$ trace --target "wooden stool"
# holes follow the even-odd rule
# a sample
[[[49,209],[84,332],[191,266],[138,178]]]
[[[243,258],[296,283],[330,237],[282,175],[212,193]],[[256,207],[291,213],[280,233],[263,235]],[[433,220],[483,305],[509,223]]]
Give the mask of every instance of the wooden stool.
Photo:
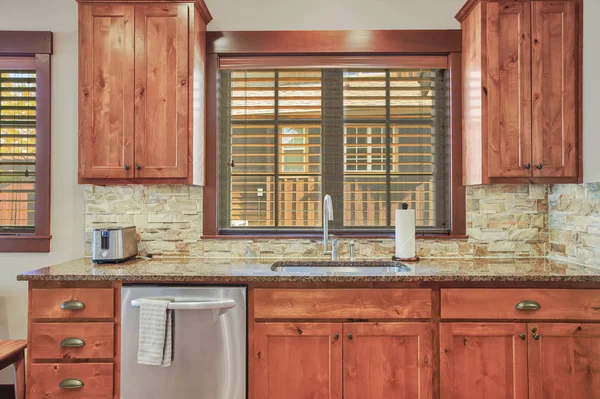
[[[14,364],[15,374],[15,395],[16,399],[25,399],[25,364],[24,351],[27,346],[27,341],[23,340],[0,340],[0,370]]]

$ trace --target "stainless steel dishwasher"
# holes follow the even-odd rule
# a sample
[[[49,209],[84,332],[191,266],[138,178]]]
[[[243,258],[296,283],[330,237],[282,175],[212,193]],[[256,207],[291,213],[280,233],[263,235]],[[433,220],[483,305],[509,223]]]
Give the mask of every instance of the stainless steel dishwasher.
[[[245,287],[198,286],[194,287],[184,287],[140,285],[131,285],[122,287],[121,318],[122,316],[120,390],[122,399],[146,399],[150,398],[163,399],[246,399],[246,346],[247,324],[246,318],[247,294]],[[173,310],[173,361],[170,367],[165,368],[154,366],[141,365],[137,363],[139,317],[139,301],[143,298],[165,298],[173,302],[168,307]]]

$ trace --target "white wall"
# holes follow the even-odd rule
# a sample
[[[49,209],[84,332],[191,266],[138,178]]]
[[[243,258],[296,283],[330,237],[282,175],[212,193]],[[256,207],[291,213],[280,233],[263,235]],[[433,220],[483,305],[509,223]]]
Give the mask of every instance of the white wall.
[[[461,25],[453,18],[466,0],[311,0],[205,0],[214,18],[207,29],[215,31],[236,30],[340,30],[363,29],[369,30],[386,29],[459,29]]]
[[[52,158],[51,177],[52,181],[51,216],[51,252],[47,254],[10,254],[0,253],[0,339],[21,339],[26,337],[27,303],[27,282],[16,282],[16,275],[21,272],[76,258],[83,256],[83,189],[76,184],[77,180],[77,8],[75,0],[0,0],[0,30],[48,30],[54,32],[54,54],[52,58]],[[6,370],[0,374],[0,384],[12,383],[12,371]]]
[[[584,181],[587,183],[600,182],[600,158],[597,153],[600,148],[600,136],[599,115],[598,109],[600,104],[600,76],[598,72],[600,69],[600,56],[599,47],[597,42],[600,35],[600,26],[596,18],[600,15],[600,0],[584,0],[584,57],[583,80],[584,84],[583,97],[583,127],[584,145],[583,149],[584,165]]]

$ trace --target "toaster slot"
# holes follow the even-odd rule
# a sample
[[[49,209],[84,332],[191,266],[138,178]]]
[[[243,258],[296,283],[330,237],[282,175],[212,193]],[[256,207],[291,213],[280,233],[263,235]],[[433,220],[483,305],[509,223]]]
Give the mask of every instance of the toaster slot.
[[[102,231],[101,232],[101,250],[108,250],[109,248],[109,235],[110,235],[109,231],[105,230],[104,230]]]

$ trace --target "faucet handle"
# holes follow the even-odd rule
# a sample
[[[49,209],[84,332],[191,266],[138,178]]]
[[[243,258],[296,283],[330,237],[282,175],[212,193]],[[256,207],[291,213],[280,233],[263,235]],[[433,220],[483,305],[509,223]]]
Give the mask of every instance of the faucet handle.
[[[356,241],[352,240],[349,242],[350,252],[350,261],[354,261],[355,259],[355,242]]]

